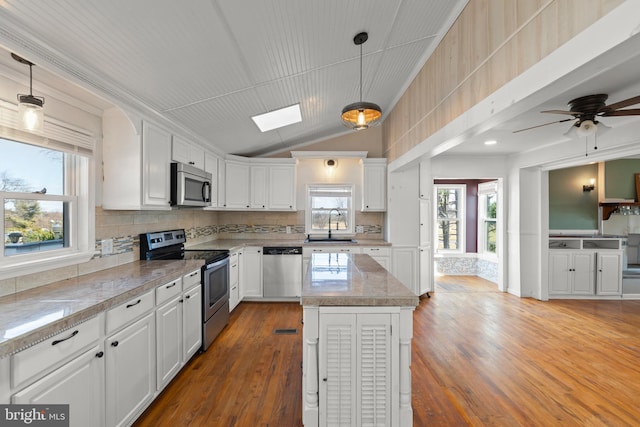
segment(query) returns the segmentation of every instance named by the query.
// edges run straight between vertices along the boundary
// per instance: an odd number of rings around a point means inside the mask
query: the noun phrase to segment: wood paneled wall
[[[522,73],[557,48],[620,4],[624,0],[470,0],[468,4],[387,118],[383,124],[384,154],[391,162],[404,154],[508,82]]]

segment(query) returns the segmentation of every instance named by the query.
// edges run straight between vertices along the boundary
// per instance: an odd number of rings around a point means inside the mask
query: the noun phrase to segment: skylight
[[[294,105],[290,106],[251,117],[261,131],[264,132],[301,122],[302,121],[299,103]]]

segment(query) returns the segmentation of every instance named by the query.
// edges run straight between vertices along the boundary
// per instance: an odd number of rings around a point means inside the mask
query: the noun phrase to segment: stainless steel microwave
[[[181,163],[171,163],[171,205],[178,206],[205,207],[211,205],[211,192],[212,174],[192,166]]]

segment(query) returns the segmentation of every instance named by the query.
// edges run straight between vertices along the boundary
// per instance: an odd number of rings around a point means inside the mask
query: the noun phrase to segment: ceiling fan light
[[[30,95],[18,95],[18,114],[20,126],[21,128],[32,132],[42,130],[44,118],[43,109],[44,99]]]
[[[579,137],[584,137],[592,135],[596,133],[598,129],[598,127],[596,123],[595,123],[591,120],[583,120],[577,128],[576,132]]]

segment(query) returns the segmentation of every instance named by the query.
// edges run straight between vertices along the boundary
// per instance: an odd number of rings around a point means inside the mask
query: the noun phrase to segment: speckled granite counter
[[[140,261],[65,280],[0,298],[0,357],[4,357],[42,340],[58,332],[81,322],[147,291],[197,269],[202,265],[202,261]]]
[[[359,239],[354,243],[342,243],[338,241],[328,242],[314,242],[306,243],[302,240],[292,239],[222,239],[201,243],[187,247],[187,249],[202,250],[215,250],[224,249],[233,251],[248,246],[255,246],[259,247],[272,246],[359,246],[365,247],[384,246],[391,246],[391,243],[378,239]]]
[[[303,306],[393,306],[416,307],[419,302],[418,296],[406,287],[390,273],[368,255],[364,254],[324,253],[318,253],[311,256],[309,267],[306,273],[302,291],[301,302]]]

